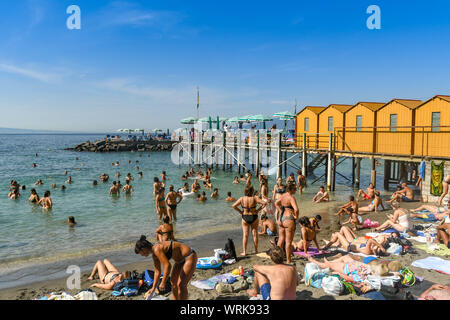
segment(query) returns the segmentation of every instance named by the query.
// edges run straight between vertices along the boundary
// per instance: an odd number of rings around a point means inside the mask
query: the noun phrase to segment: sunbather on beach
[[[309,218],[311,226],[313,227],[316,232],[316,233],[321,230],[320,229],[319,222],[320,222],[322,218],[321,215],[317,215],[314,217]]]
[[[374,193],[375,195],[376,190],[373,184],[371,182],[366,190],[366,193],[364,190],[360,189],[358,192],[357,197],[357,201],[359,201],[361,196],[363,196],[363,199],[368,200],[369,200],[373,199]]]
[[[168,216],[163,219],[164,224],[160,225],[156,230],[155,232],[157,241],[160,242],[166,241],[175,240],[173,231],[173,226],[170,222],[170,218]]]
[[[174,186],[170,184],[168,193],[166,196],[165,201],[168,207],[167,209],[169,218],[171,220],[176,221],[177,219],[176,215],[177,211],[177,207],[178,205],[183,199],[182,195],[180,195],[180,193],[174,191]]]
[[[243,250],[240,256],[247,256],[247,246],[249,234],[251,228],[251,231],[255,249],[255,254],[258,253],[258,213],[266,206],[266,202],[255,196],[254,195],[254,188],[251,186],[247,186],[244,191],[244,196],[238,199],[233,205],[234,209],[241,214],[242,221],[241,222],[243,234],[242,244]],[[258,204],[261,206],[258,208]],[[238,208],[242,206],[242,209]]]
[[[351,223],[353,226],[353,230],[356,231],[359,229],[359,225],[360,227],[363,223],[363,221],[360,215],[356,211],[352,211],[348,220],[342,223],[342,225],[345,225]]]
[[[296,188],[293,184],[287,187],[287,192],[281,195],[279,199],[275,201],[275,205],[277,209],[276,218],[278,229],[279,237],[277,245],[281,248],[285,248],[287,263],[291,263],[292,244],[295,232],[296,226],[296,220],[298,219],[299,209],[296,200],[294,196],[296,192]]]
[[[314,196],[312,201],[317,203],[322,202],[328,202],[329,200],[329,195],[328,191],[325,191],[325,188],[322,186],[321,185],[319,192]]]
[[[390,204],[394,201],[414,202],[414,193],[412,189],[408,187],[406,183],[402,183],[401,185],[402,189],[398,191],[394,192],[393,196],[392,194],[392,199],[388,201],[385,201],[389,204]]]
[[[373,230],[376,232],[383,231],[389,228],[392,228],[400,232],[404,232],[412,229],[413,226],[411,222],[409,212],[405,209],[399,207],[399,203],[394,201],[391,205],[394,209],[394,215],[388,215],[388,220],[378,227]]]
[[[277,232],[277,230],[275,222],[268,218],[267,215],[263,214],[262,213],[260,220],[260,226],[259,224],[260,230],[259,235],[268,234],[266,235],[272,236],[276,236]]]
[[[163,277],[158,288],[160,291],[164,291],[169,275],[171,280],[173,300],[188,300],[188,291],[187,286],[195,271],[198,258],[196,252],[185,244],[174,241],[165,241],[154,245],[146,240],[146,236],[142,236],[136,243],[135,253],[147,258],[151,253],[155,269],[153,286],[144,296],[152,295],[155,291],[161,275],[161,271],[163,271]],[[173,269],[170,261],[172,258],[174,262]]]
[[[349,240],[343,235],[339,233],[334,233],[328,244],[323,249],[330,248],[333,243],[340,246],[340,247],[348,252],[362,253],[368,255],[375,255],[379,256],[381,253],[385,253],[386,251],[383,246],[374,239],[364,239],[355,237],[353,240]]]
[[[107,259],[102,260],[104,261],[98,260],[93,269],[88,279],[93,280],[95,275],[98,273],[99,278],[101,283],[96,283],[91,285],[91,287],[97,287],[106,290],[112,290],[115,284],[121,281],[125,278],[124,274],[120,273],[116,267]]]
[[[437,243],[441,243],[441,242],[445,245],[450,249],[450,240],[449,242],[450,234],[450,221],[448,217],[447,217],[446,221],[449,221],[437,227],[436,228],[437,232],[436,241]]]
[[[341,247],[344,249],[349,249],[344,245],[348,243],[353,243],[359,247],[362,244],[366,244],[368,239],[364,236],[358,237],[348,226],[343,226],[339,232],[333,233],[329,241],[323,240],[326,244],[323,250],[327,249],[331,247]],[[396,232],[391,233],[381,234],[372,239],[383,247],[390,237],[391,238],[400,237],[400,233]],[[339,235],[343,236],[347,241],[343,246],[340,241],[341,237],[337,236]]]
[[[424,292],[418,297],[418,300],[450,300],[450,284],[444,285],[438,284],[434,284]]]
[[[444,207],[440,207],[433,205],[424,204],[419,207],[415,209],[410,209],[411,213],[415,213],[421,211],[428,211],[434,214],[438,214],[447,212],[449,211],[448,207],[447,209]]]
[[[355,212],[358,213],[358,204],[355,200],[354,196],[349,196],[349,202],[348,202],[342,206],[338,207],[341,209],[334,215],[341,217],[344,214],[353,215],[351,214]]]
[[[381,206],[384,211],[385,209],[382,200],[380,196],[380,192],[378,191],[377,190],[374,194],[374,196],[371,202],[368,206],[360,207],[358,211],[359,213],[368,212],[373,212],[377,213],[378,211],[378,207]]]
[[[317,241],[316,236],[316,232],[315,230],[310,223],[310,221],[308,217],[304,216],[299,219],[299,223],[301,227],[301,235],[302,239],[298,242],[292,242],[292,250],[295,251],[302,251],[306,254],[307,258],[309,255],[307,252],[312,240],[315,244],[317,249],[320,251],[320,247]]]
[[[296,300],[296,287],[298,284],[298,275],[294,266],[283,264],[284,258],[283,251],[280,247],[276,247],[269,250],[267,253],[275,265],[254,265],[253,270],[255,271],[254,282],[253,280],[254,289],[249,289],[247,292],[250,297],[254,296],[259,292],[262,296],[263,300]]]

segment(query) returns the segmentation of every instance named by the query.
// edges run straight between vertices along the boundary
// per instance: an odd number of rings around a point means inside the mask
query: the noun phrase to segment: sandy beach
[[[71,294],[76,294],[81,290],[66,290],[66,277],[58,280],[53,280],[35,283],[25,286],[7,289],[0,291],[0,300],[25,300],[36,299],[47,293],[65,291]],[[213,233],[194,239],[184,239],[183,242],[194,247],[201,257],[213,255],[213,249],[223,247],[229,237],[235,242],[237,254],[239,255],[241,248],[242,230],[236,230]],[[229,265],[216,270],[196,270],[192,280],[202,280],[220,274],[228,273],[241,265],[246,270],[251,269],[254,264],[271,264],[270,260],[255,256],[253,244],[250,239],[248,246],[248,256],[240,258],[235,264]],[[323,290],[309,287],[302,281],[297,287],[297,300],[325,300],[329,299],[344,300],[367,299],[354,295],[347,295],[335,296],[327,295]],[[213,300],[217,299],[248,300],[246,290],[228,294],[220,294],[213,290],[202,290],[189,285],[189,298],[193,300]],[[416,275],[432,282],[444,284],[448,283],[448,275],[442,274],[438,272],[414,267],[410,267]],[[396,256],[391,255],[386,258],[398,261],[405,266],[410,266],[413,261],[430,256],[424,251],[417,249],[417,254],[409,254]],[[144,259],[140,262],[120,266],[119,271],[134,270],[141,272],[147,269],[154,270],[151,259]],[[99,300],[142,300],[144,296],[122,297],[112,297],[110,291],[93,288]],[[319,244],[323,245],[322,239],[329,239],[332,233],[337,231],[341,228],[336,221],[328,225],[321,225],[321,230],[318,235]],[[307,262],[305,258],[294,255],[293,260],[299,273],[303,278],[304,267]],[[259,246],[259,252],[263,252],[271,246],[269,240],[272,238],[265,235],[260,237]],[[386,220],[385,215],[393,210],[387,210],[376,214],[364,215],[363,218],[369,217],[373,220],[381,222]],[[83,273],[81,281],[81,289],[86,289],[97,280],[88,281],[89,273]],[[403,203],[402,207],[410,209],[418,207],[419,202],[407,204]],[[369,231],[367,228],[356,232],[360,236]],[[330,259],[338,252],[332,252],[325,256]],[[294,240],[299,241],[298,229]]]

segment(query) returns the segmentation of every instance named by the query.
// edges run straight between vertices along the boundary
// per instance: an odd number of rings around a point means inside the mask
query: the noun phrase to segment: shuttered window
[[[440,131],[440,123],[441,123],[440,119],[441,117],[441,113],[439,112],[432,112],[432,131],[436,132]]]
[[[390,131],[393,132],[397,131],[397,114],[391,114],[390,117]]]
[[[362,131],[362,115],[357,115],[356,118],[356,131]]]
[[[329,133],[331,131],[333,131],[333,117],[331,116],[329,117],[328,118],[328,129]]]
[[[308,132],[309,130],[309,118],[305,118],[304,121],[304,128],[305,132]]]

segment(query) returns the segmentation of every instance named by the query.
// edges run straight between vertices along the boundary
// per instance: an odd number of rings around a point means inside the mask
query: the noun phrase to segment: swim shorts
[[[364,199],[369,200],[372,198],[366,194],[364,194],[363,197]]]
[[[402,201],[407,202],[412,202],[414,201],[408,198],[404,195],[402,195]]]
[[[270,295],[271,287],[270,283],[266,283],[262,285],[260,289],[260,292],[263,298],[263,300],[271,300]]]

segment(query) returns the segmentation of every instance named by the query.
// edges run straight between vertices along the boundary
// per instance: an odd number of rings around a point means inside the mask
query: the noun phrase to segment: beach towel
[[[412,265],[413,266],[421,268],[426,269],[434,270],[442,273],[450,275],[450,261],[441,258],[435,257],[426,257],[428,258],[421,259],[413,262]]]
[[[114,296],[132,296],[137,295],[138,290],[136,289],[132,289],[127,287],[123,287],[120,291],[115,291],[117,290],[112,291],[111,295]]]
[[[311,256],[316,256],[326,254],[331,252],[329,251],[320,251],[316,248],[310,248],[312,247],[308,248],[307,253]],[[295,255],[299,255],[305,257],[307,257],[306,256],[305,252],[301,251],[294,251],[293,254]]]
[[[71,295],[66,292],[62,292],[61,294],[58,294],[54,292],[52,292],[48,298],[47,300],[75,300],[75,298]]]
[[[207,290],[214,290],[216,284],[220,282],[228,283],[232,283],[234,278],[235,281],[237,279],[230,273],[226,273],[228,274],[224,274],[216,276],[203,280],[201,280],[191,281],[190,284],[195,287],[200,289]]]
[[[96,293],[89,289],[90,290],[84,290],[75,295],[74,298],[77,300],[98,300]]]
[[[435,243],[430,247],[426,244],[418,245],[414,246],[417,247],[419,249],[426,251],[426,252],[434,255],[445,256],[450,256],[450,249],[448,248],[443,244],[439,244]]]

